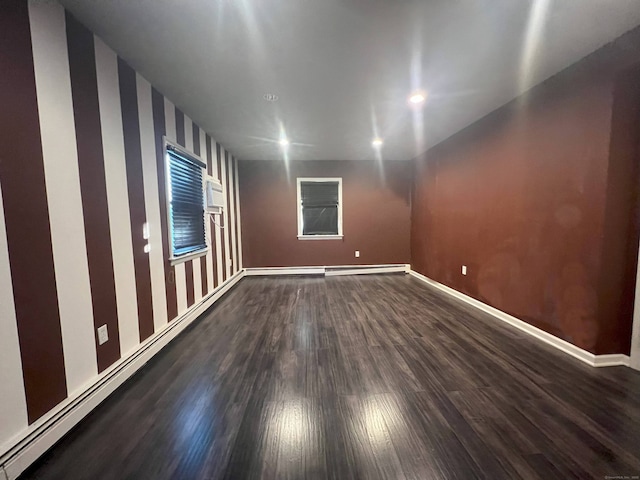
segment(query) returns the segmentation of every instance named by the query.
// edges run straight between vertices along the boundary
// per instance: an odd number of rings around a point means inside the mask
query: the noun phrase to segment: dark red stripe
[[[9,256],[29,423],[33,422],[66,398],[67,392],[62,340],[46,190],[28,11],[28,3],[22,0],[5,0],[0,5],[0,120],[0,172]]]
[[[231,223],[231,211],[233,207],[231,200],[231,188],[230,156],[229,152],[225,152],[225,164],[226,176],[225,180],[226,184],[227,210],[227,217],[228,225],[225,229],[227,233],[229,240],[229,246],[230,250],[229,254],[231,265],[231,274],[235,273],[236,268],[233,256],[234,247],[231,234],[232,234],[233,225]]]
[[[150,267],[148,254],[143,251],[147,242],[143,237],[143,226],[146,221],[146,213],[144,199],[144,190],[137,96],[136,77],[136,72],[119,57],[118,66],[125,153],[128,193],[130,209],[130,217],[138,308],[140,339],[144,340],[154,333]]]
[[[193,305],[195,300],[194,285],[193,264],[193,260],[188,260],[184,262],[185,268],[186,284],[187,302],[187,306],[189,307]]]
[[[189,307],[194,304],[194,299],[195,295],[194,290],[193,264],[193,260],[188,260],[184,262],[185,268],[186,284],[187,306]],[[176,107],[175,109],[176,125],[176,136],[178,144],[186,148],[185,138],[185,120],[184,113]]]
[[[88,264],[96,341],[98,371],[102,372],[120,358],[120,351],[116,297],[107,197],[98,95],[94,43],[94,35],[67,12],[66,20],[69,60],[79,170]],[[100,346],[97,337],[97,327],[107,324],[110,340]]]
[[[236,182],[237,172],[235,168],[235,164],[237,160],[232,157],[231,160],[232,176],[232,180],[234,188],[233,200],[234,218],[235,219],[233,227],[235,232],[236,243],[235,246],[236,255],[236,259],[235,272],[239,271],[240,256],[241,254],[239,247],[238,212],[237,208],[238,206],[238,197],[239,193],[236,187]]]
[[[166,198],[166,192],[165,161],[163,147],[163,137],[166,133],[164,96],[154,88],[152,91],[152,105],[154,128],[154,133],[156,152],[156,163],[158,179],[158,185],[160,212],[162,242],[164,257],[165,288],[168,319],[170,321],[178,317],[176,286],[175,283],[175,269],[169,260],[170,252],[168,224]]]
[[[219,219],[221,227],[221,242],[222,264],[218,267],[222,269],[223,282],[227,279],[226,269],[227,260],[226,257],[225,238],[227,229],[224,220],[224,214],[219,215]],[[218,167],[218,177],[223,185],[223,188],[225,188],[225,180],[222,176],[222,163],[224,160],[221,156],[221,149],[220,145],[216,141],[216,147],[218,162],[217,169]]]
[[[192,130],[193,148],[193,152],[198,156],[202,155],[201,154],[200,135],[200,129],[196,124],[192,122]]]
[[[207,276],[207,270],[206,255],[200,257],[197,261],[199,260],[201,268],[201,287],[202,295],[204,296],[208,293]],[[201,155],[200,132],[200,128],[193,122],[193,137],[194,153],[199,156]],[[205,215],[205,221],[209,221],[208,219],[208,215]]]
[[[176,135],[177,143],[184,147],[186,146],[185,139],[185,124],[184,113],[176,107],[175,108]]]
[[[213,165],[212,150],[212,142],[211,137],[207,134],[205,134],[206,159],[207,167],[207,171],[208,175],[213,176],[213,170],[212,163]]]
[[[213,279],[213,283],[212,288],[215,288],[217,285],[217,270],[216,245],[215,234],[216,228],[215,223],[211,222],[211,218],[206,220],[210,222],[211,228],[211,237],[210,244],[212,260]],[[207,170],[209,175],[213,176],[213,162],[212,141],[210,136],[206,135],[205,139],[207,156]]]
[[[205,296],[208,292],[208,280],[207,276],[208,272],[206,259],[208,258],[205,254],[204,256],[200,257],[201,271],[201,283],[202,295]],[[205,215],[205,221],[209,221],[208,215]]]

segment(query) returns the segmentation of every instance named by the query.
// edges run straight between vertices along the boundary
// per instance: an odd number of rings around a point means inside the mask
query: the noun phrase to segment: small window
[[[207,166],[195,156],[180,147],[166,142],[167,196],[167,204],[171,260],[175,260],[196,254],[207,250],[205,231],[203,181],[203,170]]]
[[[298,239],[342,239],[342,178],[297,178],[298,206]]]

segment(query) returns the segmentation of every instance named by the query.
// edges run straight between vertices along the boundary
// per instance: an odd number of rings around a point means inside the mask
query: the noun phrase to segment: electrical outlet
[[[107,326],[106,324],[101,326],[98,329],[98,337],[99,345],[101,345],[108,341],[108,333]]]
[[[467,275],[467,267],[468,266],[464,265],[462,267],[462,275]]]
[[[361,251],[357,250],[355,252],[355,257],[358,258],[360,257],[360,252]]]

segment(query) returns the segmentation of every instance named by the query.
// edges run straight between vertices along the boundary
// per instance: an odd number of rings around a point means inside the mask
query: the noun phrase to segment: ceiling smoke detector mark
[[[268,93],[267,93],[263,95],[263,99],[269,102],[276,102],[279,98],[276,94]]]

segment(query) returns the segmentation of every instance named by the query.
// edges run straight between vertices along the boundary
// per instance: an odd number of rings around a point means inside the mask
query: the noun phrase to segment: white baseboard
[[[326,267],[325,276],[357,275],[370,274],[395,273],[408,273],[410,265],[400,264],[399,265],[361,266],[357,266],[353,267],[349,266],[345,267]]]
[[[14,480],[27,468],[121,385],[205,311],[245,276],[245,270],[241,270],[178,318],[169,323],[167,327],[153,335],[142,343],[137,350],[114,364],[106,370],[84,390],[61,403],[60,405],[30,426],[25,432],[0,451],[0,472],[4,474],[7,480]]]
[[[507,323],[517,328],[579,360],[593,367],[620,366],[629,366],[630,362],[629,356],[621,354],[596,355],[587,351],[523,321],[500,310],[429,278],[411,269],[409,274],[428,284],[493,316],[498,319]]]
[[[620,366],[630,366],[630,357],[626,355],[622,354],[605,354],[601,355],[594,355],[594,361],[593,366],[597,367]]]
[[[410,267],[408,264],[389,264],[387,265],[355,265],[333,266],[315,266],[293,267],[270,267],[248,268],[245,269],[247,276],[295,275],[315,275],[334,276],[343,275],[372,274],[391,273],[400,272],[409,273]]]
[[[320,267],[274,267],[252,268],[246,268],[245,271],[247,276],[261,276],[284,275],[325,275],[325,267]]]

